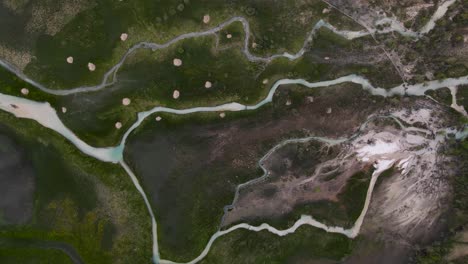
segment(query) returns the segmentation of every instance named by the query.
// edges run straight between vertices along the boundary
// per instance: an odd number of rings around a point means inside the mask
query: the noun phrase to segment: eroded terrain
[[[464,262],[463,229],[467,224],[464,189],[466,174],[466,88],[468,81],[466,39],[466,1],[291,1],[271,2],[259,1],[145,1],[121,2],[8,0],[0,4],[1,19],[6,26],[0,29],[0,110],[0,121],[9,137],[1,137],[0,174],[4,196],[0,205],[0,261],[10,263],[42,261],[48,263],[177,263],[424,263],[430,260]]]

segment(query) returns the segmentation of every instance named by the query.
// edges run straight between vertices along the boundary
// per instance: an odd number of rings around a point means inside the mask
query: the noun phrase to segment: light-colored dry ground
[[[443,119],[438,116],[443,116],[446,110],[437,105],[430,102],[419,103],[406,110],[399,110],[393,114],[412,127],[406,130],[407,140],[416,144],[414,148],[409,150],[411,154],[405,162],[403,173],[398,173],[384,180],[382,184],[375,192],[369,212],[368,223],[365,229],[365,233],[384,233],[411,244],[411,241],[423,241],[432,237],[432,230],[437,229],[440,224],[439,220],[447,208],[445,205],[449,199],[450,191],[449,178],[452,172],[444,165],[447,158],[439,150],[440,146],[444,144],[445,137]]]
[[[336,201],[336,197],[343,189],[351,175],[367,167],[384,162],[391,163],[395,170],[389,178],[381,179],[382,183],[373,194],[369,213],[364,222],[365,234],[377,233],[383,230],[391,236],[398,237],[404,241],[424,240],[438,228],[440,218],[446,209],[444,205],[449,198],[450,192],[449,178],[451,171],[443,165],[447,158],[438,149],[444,144],[446,127],[445,121],[446,109],[429,100],[417,100],[414,106],[386,110],[378,114],[389,114],[402,121],[403,126],[386,123],[382,124],[371,122],[355,139],[339,145],[339,154],[322,160],[312,156],[311,158],[319,160],[313,171],[308,174],[291,166],[292,162],[285,151],[282,155],[271,154],[263,163],[268,172],[269,178],[241,188],[238,198],[225,216],[223,226],[246,220],[281,216],[291,212],[296,205],[323,200]],[[325,180],[331,171],[336,174],[332,179]],[[309,155],[321,155],[320,151]]]
[[[79,13],[95,5],[91,0],[68,0],[56,1],[46,0],[44,1],[40,1],[34,2],[31,11],[31,17],[26,27],[27,31],[31,33],[42,32],[52,36],[57,33]]]

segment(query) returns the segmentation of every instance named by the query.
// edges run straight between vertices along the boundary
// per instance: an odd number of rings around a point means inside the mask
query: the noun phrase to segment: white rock
[[[204,15],[203,19],[203,23],[207,24],[208,23],[210,22],[210,15],[206,14],[208,15]]]
[[[128,37],[128,34],[126,33],[122,33],[120,37],[121,41],[126,41]]]
[[[122,103],[124,106],[128,106],[131,102],[132,101],[128,98],[124,98],[122,99]]]
[[[314,98],[311,96],[307,96],[308,103],[309,102],[311,103],[314,102]]]
[[[218,115],[222,118],[223,118],[227,115],[223,112]]]
[[[66,107],[62,107],[62,109],[61,107],[62,113],[66,113],[67,112],[67,108]]]
[[[325,7],[322,11],[323,14],[326,14],[330,12],[330,9],[326,8]]]
[[[288,99],[285,104],[286,106],[290,106],[292,103],[290,99]]]
[[[256,48],[257,47],[257,43],[253,42],[252,44],[252,48]]]
[[[267,84],[269,80],[268,79],[264,79],[262,82],[263,84]]]
[[[116,129],[120,129],[122,127],[122,123],[121,122],[117,122],[116,121],[115,126]]]
[[[228,34],[225,36],[229,39],[233,38],[232,37],[232,34]]]
[[[21,92],[23,95],[28,95],[29,94],[29,90],[27,88],[23,88],[22,87]]]
[[[324,57],[325,60],[329,60],[331,58],[329,57]]]
[[[158,116],[154,119],[159,122],[160,121],[163,119],[159,116]]]
[[[173,65],[177,67],[181,66],[182,64],[182,60],[177,58],[176,57],[173,61]]]
[[[173,93],[173,97],[174,99],[178,99],[180,96],[180,92],[178,90],[174,90]]]
[[[95,71],[96,67],[95,64],[94,64],[90,62],[89,61],[88,65],[87,65],[89,70],[91,71]]]
[[[205,84],[205,88],[211,88],[212,87],[212,83],[210,81],[206,81]]]
[[[327,108],[326,112],[327,114],[331,114],[332,112],[332,108]]]
[[[72,56],[68,56],[70,57],[67,57],[66,61],[68,62],[66,63],[72,64],[74,62],[74,58]]]

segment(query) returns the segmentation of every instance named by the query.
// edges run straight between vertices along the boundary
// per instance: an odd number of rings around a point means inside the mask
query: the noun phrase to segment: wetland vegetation
[[[41,248],[46,253],[38,261],[58,261],[64,258],[60,252],[47,246],[48,243],[65,243],[76,250],[85,263],[114,263],[118,260],[125,262],[125,259],[139,259],[144,262],[152,257],[148,253],[150,238],[146,231],[150,225],[144,206],[124,171],[114,166],[101,163],[84,156],[61,137],[51,133],[32,121],[18,120],[7,114],[1,113],[0,117],[2,121],[1,133],[9,137],[25,150],[25,162],[30,164],[34,173],[34,187],[31,191],[34,199],[32,216],[29,221],[19,226],[8,224],[1,226],[0,237],[7,248],[2,248],[0,259],[7,261],[28,261],[26,255],[36,256]],[[11,243],[11,239],[24,239],[24,247],[8,247]],[[127,205],[125,211],[116,207],[116,203],[123,203]],[[111,194],[119,189],[120,195]],[[142,219],[136,222],[129,218]]]
[[[468,75],[463,48],[466,1],[460,1],[449,8],[447,17],[438,20],[434,33],[414,39],[394,32],[363,36],[349,40],[343,35],[364,31],[365,25],[356,15],[317,0],[293,1],[229,0],[224,2],[203,0],[71,1],[5,0],[0,7],[0,57],[24,75],[0,68],[0,93],[48,103],[57,111],[61,121],[81,139],[92,146],[107,147],[119,144],[123,135],[137,119],[139,113],[158,106],[182,109],[200,106],[212,106],[232,102],[253,105],[264,99],[277,80],[288,78],[318,82],[355,74],[365,77],[376,87],[391,88],[404,82],[413,83]],[[183,115],[164,113],[152,115],[130,134],[123,156],[141,182],[158,225],[156,237],[151,237],[151,219],[144,202],[125,171],[119,165],[101,162],[85,155],[58,134],[30,120],[18,119],[3,111],[0,115],[0,164],[11,151],[15,166],[0,171],[0,179],[19,174],[17,182],[9,181],[8,190],[17,190],[18,207],[26,209],[21,217],[0,202],[0,263],[148,263],[162,258],[174,261],[190,261],[202,252],[213,234],[232,225],[223,226],[224,207],[232,203],[238,185],[264,175],[258,162],[267,152],[283,140],[314,135],[340,139],[353,135],[370,116],[392,108],[405,107],[414,102],[408,98],[372,96],[358,84],[346,83],[319,89],[307,89],[299,85],[283,85],[274,95],[273,102],[253,111],[200,113]],[[291,234],[279,237],[267,231],[237,230],[218,239],[201,263],[303,263],[310,260],[325,263],[345,262],[360,250],[379,251],[361,246],[378,241],[367,232],[355,239],[303,225]],[[243,218],[241,222],[256,224],[265,222],[282,229],[292,226],[302,214],[307,214],[326,224],[347,228],[352,226],[363,210],[373,168],[366,167],[349,176],[335,198],[295,204],[293,210],[275,217]],[[246,19],[250,31],[246,32],[241,19],[212,34],[179,40],[163,50],[149,46],[126,53],[140,42],[164,43],[182,34],[209,30],[235,16]],[[25,76],[55,91],[102,84],[103,76],[119,62],[115,82],[100,90],[66,95],[55,95],[38,89],[24,80]],[[282,158],[304,169],[305,176],[314,172],[314,159],[323,155],[311,145],[304,145],[305,150],[299,147]],[[414,258],[421,263],[433,263],[444,258],[452,244],[443,243],[418,252]],[[412,24],[405,21],[404,25],[416,31],[429,20],[437,5],[419,12]],[[246,44],[253,56],[269,57],[274,54],[305,52],[292,61],[284,55],[274,59],[249,60],[244,47],[247,32],[249,39]],[[461,205],[464,198],[462,178],[454,180],[457,217],[465,217]],[[452,95],[448,89],[427,93],[440,104],[451,106]],[[333,26],[318,29],[310,42],[307,38],[315,24],[323,19]],[[466,87],[458,92],[459,103],[466,106]],[[442,47],[449,44],[460,56],[451,56]],[[391,7],[398,17],[406,17],[400,9]],[[384,178],[395,172],[393,168],[380,176]],[[408,65],[418,60],[418,53],[424,63]],[[274,189],[266,189],[264,196],[272,195]],[[466,119],[460,118],[458,126],[466,125]],[[97,67],[91,71],[87,65],[91,62]],[[453,228],[467,225],[461,220]],[[312,192],[325,191],[319,185]],[[128,33],[128,39],[121,39],[122,33]],[[125,106],[123,98],[131,99]],[[175,98],[174,89],[181,93]]]

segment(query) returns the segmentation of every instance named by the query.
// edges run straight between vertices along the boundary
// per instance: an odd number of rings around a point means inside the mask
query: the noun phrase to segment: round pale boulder
[[[120,37],[121,41],[126,41],[128,37],[128,34],[126,33],[122,33]]]
[[[122,123],[121,122],[117,122],[116,121],[115,126],[116,129],[120,129],[122,127]]]
[[[96,67],[95,64],[94,64],[90,62],[89,62],[87,66],[88,66],[89,71],[95,71]]]
[[[227,115],[223,112],[218,115],[222,118],[223,118]]]
[[[177,67],[181,66],[182,64],[182,60],[177,58],[176,57],[173,61],[173,65]]]
[[[162,120],[162,117],[158,116],[154,119],[159,122],[160,121]]]
[[[21,92],[23,95],[28,95],[29,94],[29,90],[27,88],[23,88],[22,87]]]
[[[66,113],[67,112],[67,108],[66,107],[62,107],[62,109],[61,107],[62,113]]]
[[[262,82],[263,84],[267,84],[269,80],[268,79],[264,79]]]
[[[178,90],[174,90],[173,93],[173,97],[174,99],[178,99],[180,96],[180,92]]]
[[[203,23],[207,24],[208,23],[210,22],[210,15],[206,14],[208,15],[204,15],[203,19]]]
[[[212,87],[212,83],[210,81],[206,81],[205,84],[205,88],[211,88]]]
[[[122,103],[124,106],[128,106],[131,102],[132,101],[128,98],[124,98],[122,99]]]
[[[229,39],[233,38],[232,37],[232,34],[228,34],[225,36]]]
[[[66,63],[72,64],[74,62],[74,58],[72,56],[68,56],[70,57],[67,57],[66,61],[68,62]]]

